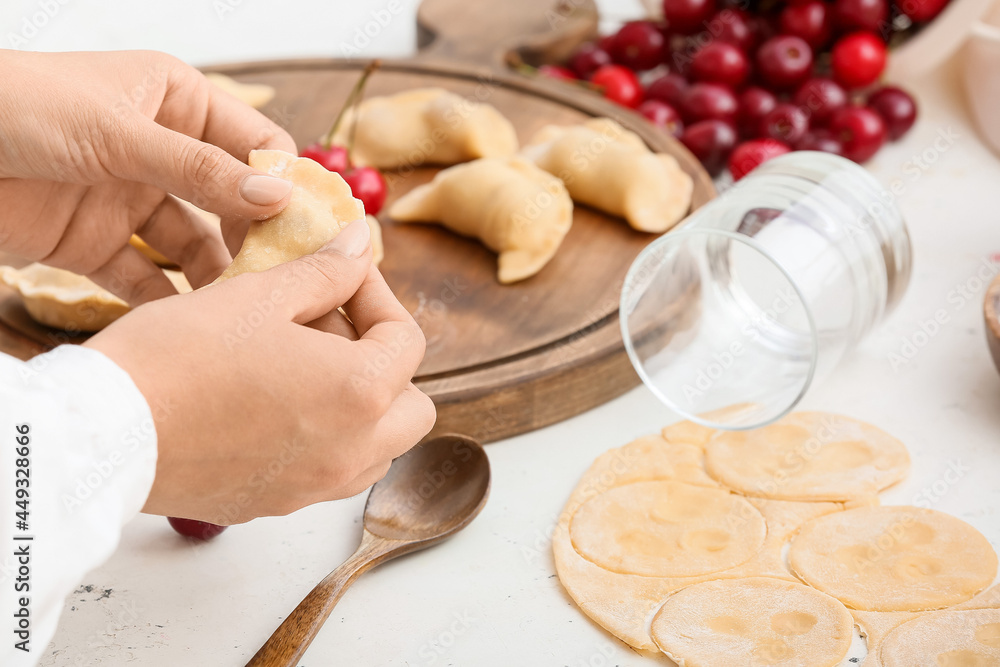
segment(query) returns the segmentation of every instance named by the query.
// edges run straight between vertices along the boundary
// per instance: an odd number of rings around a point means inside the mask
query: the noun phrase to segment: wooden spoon
[[[437,544],[466,526],[480,511],[487,501],[490,485],[490,468],[486,454],[476,441],[459,435],[443,435],[423,443],[394,461],[386,477],[372,487],[365,507],[363,536],[359,548],[351,557],[318,584],[284,621],[250,661],[246,667],[295,667],[348,587],[362,573],[393,558]]]

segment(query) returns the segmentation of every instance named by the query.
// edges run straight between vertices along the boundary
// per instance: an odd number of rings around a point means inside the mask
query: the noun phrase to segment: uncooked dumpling
[[[205,75],[208,80],[219,88],[254,108],[261,108],[275,97],[275,88],[262,84],[250,84],[239,82],[225,75],[218,73],[206,73]]]
[[[373,264],[378,266],[384,258],[384,249],[381,226],[377,218],[371,215],[366,215],[366,221],[369,227],[371,234],[371,243],[373,254]]]
[[[352,157],[355,164],[383,169],[393,169],[431,164],[446,166],[485,157],[499,157],[513,155],[518,149],[518,141],[513,125],[496,109],[490,105],[476,102],[439,88],[414,89],[391,96],[370,98],[359,105]],[[333,143],[350,146],[351,127],[354,121],[354,110],[345,113]]]
[[[926,615],[898,627],[887,637],[881,649],[881,659],[884,667],[995,667],[1000,664],[1000,610],[986,609],[971,611],[947,611]]]
[[[512,283],[533,276],[553,257],[572,224],[573,204],[565,188],[558,179],[520,158],[510,157],[478,160],[440,171],[431,183],[418,187],[396,202],[389,211],[390,216],[401,222],[437,222],[460,234],[478,238],[489,248],[499,253],[499,282]]]
[[[672,156],[652,153],[641,139],[611,119],[592,119],[578,126],[548,126],[539,131],[524,149],[523,154],[543,169],[559,177],[565,184],[574,201],[589,205],[616,216],[624,217],[632,227],[640,231],[661,233],[671,228],[685,216],[690,207],[694,181],[681,168]]]
[[[706,463],[709,474],[723,484],[746,495],[792,500],[848,501],[860,497],[873,495],[904,478],[911,464],[905,447],[901,442],[874,426],[840,415],[816,412],[798,412],[766,427],[749,431],[731,431],[717,434],[706,446]]]
[[[259,272],[317,251],[350,223],[366,218],[362,202],[353,197],[351,189],[339,174],[327,170],[311,159],[301,158],[278,150],[257,150],[250,153],[249,166],[269,174],[294,183],[289,204],[274,217],[252,223],[237,256],[216,282],[247,272]]]
[[[985,537],[970,525],[953,516],[932,510],[903,506],[859,508],[818,518],[806,524],[792,543],[789,553],[791,570],[806,583],[835,597],[851,608],[872,611],[919,611],[940,609],[966,601],[987,587],[996,577],[998,564],[995,552]]]
[[[57,268],[35,263],[18,270],[9,266],[0,266],[0,281],[19,292],[28,313],[34,320],[44,325],[73,332],[97,332],[131,310],[127,303],[83,276]],[[183,274],[177,271],[164,271],[179,293],[191,292],[191,288]]]
[[[832,597],[800,584],[768,578],[748,578],[732,580],[718,580],[693,585],[670,596],[654,618],[651,627],[652,638],[663,652],[678,664],[687,667],[741,667],[754,666],[789,667],[834,667],[846,657],[853,639],[853,619],[845,606]]]

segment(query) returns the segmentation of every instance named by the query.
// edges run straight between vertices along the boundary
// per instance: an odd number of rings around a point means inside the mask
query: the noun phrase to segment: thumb
[[[348,225],[333,239],[315,253],[300,258],[254,275],[265,283],[254,288],[260,293],[269,295],[275,302],[282,301],[289,318],[296,323],[305,324],[324,316],[346,303],[358,290],[364,281],[372,261],[370,230],[365,220],[357,220]]]
[[[114,164],[110,169],[119,177],[155,186],[203,209],[222,216],[246,219],[263,219],[275,215],[286,205],[293,186],[291,182],[255,170],[220,148],[164,127],[152,120],[146,118],[139,120],[136,140],[125,147],[120,166]]]

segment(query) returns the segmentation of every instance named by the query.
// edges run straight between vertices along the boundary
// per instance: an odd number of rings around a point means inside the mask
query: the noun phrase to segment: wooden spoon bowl
[[[490,486],[490,468],[486,454],[479,443],[463,436],[445,435],[430,439],[395,460],[386,476],[372,487],[365,508],[362,541],[356,552],[315,587],[290,614],[248,663],[246,667],[296,667],[338,602],[351,584],[364,572],[393,558],[437,544],[463,528],[476,517],[486,503]]]

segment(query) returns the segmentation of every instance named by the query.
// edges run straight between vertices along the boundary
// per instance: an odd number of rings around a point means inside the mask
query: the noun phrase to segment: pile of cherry
[[[888,58],[888,43],[938,16],[949,0],[738,0],[744,7],[734,7],[729,0],[663,0],[664,22],[638,21],[625,24],[617,33],[581,47],[565,65],[543,65],[541,74],[562,79],[585,80],[602,91],[607,98],[639,112],[680,139],[714,177],[727,165],[736,180],[765,160],[792,150],[821,150],[841,155],[860,163],[872,157],[886,141],[901,138],[916,121],[917,107],[912,97],[901,88],[877,85]]]

